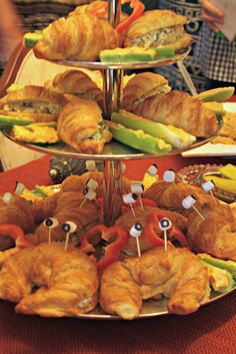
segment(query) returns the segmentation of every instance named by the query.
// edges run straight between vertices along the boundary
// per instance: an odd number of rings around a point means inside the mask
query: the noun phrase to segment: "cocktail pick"
[[[132,182],[131,187],[131,193],[136,194],[139,196],[140,205],[142,210],[144,210],[143,203],[142,204],[142,199],[141,195],[144,191],[144,186],[141,182],[137,181],[138,182],[133,181],[135,182]]]
[[[90,191],[91,190],[95,191],[97,189],[98,185],[99,185],[97,181],[91,178],[90,177],[86,183],[87,189],[88,187]]]
[[[90,189],[87,186],[83,191],[83,195],[85,195],[85,197],[82,201],[79,207],[80,210],[84,204],[85,204],[86,200],[94,200],[96,197],[96,193],[95,191]]]
[[[167,242],[168,238],[167,235],[167,231],[171,228],[172,224],[172,222],[167,218],[163,218],[159,221],[159,225],[160,229],[164,232],[164,251],[167,252]]]
[[[184,199],[183,198],[182,204],[185,209],[190,209],[192,207],[198,214],[201,218],[202,220],[206,220],[205,219],[198,209],[193,205],[196,203],[196,198],[192,195],[190,195],[188,196]]]
[[[169,169],[165,171],[163,175],[163,180],[166,182],[170,183],[174,183],[176,175],[174,170],[173,169]]]
[[[216,205],[217,203],[212,191],[215,187],[215,183],[211,180],[209,181],[208,181],[202,184],[202,187],[205,192],[210,192],[211,195]]]
[[[157,181],[158,179],[157,175],[158,169],[158,168],[156,164],[152,164],[148,169],[147,172],[151,177],[155,177],[156,179]]]
[[[77,227],[77,225],[72,221],[66,221],[61,227],[62,231],[66,233],[65,247],[65,251],[67,251],[69,239],[70,234],[74,233],[76,231]]]
[[[123,198],[123,202],[126,204],[129,204],[131,208],[132,214],[133,212],[134,217],[136,217],[132,204],[135,203],[138,197],[138,195],[134,193],[127,193],[129,194],[125,194],[121,197]]]
[[[94,160],[86,160],[85,163],[86,169],[89,171],[95,171],[96,169],[96,164]]]
[[[141,253],[140,249],[139,238],[142,232],[143,228],[142,224],[141,224],[138,222],[136,223],[131,227],[130,232],[130,236],[134,237],[136,238],[136,242],[137,246],[138,256],[141,257]]]
[[[58,220],[55,218],[49,217],[45,219],[43,223],[46,228],[47,228],[49,233],[48,236],[48,243],[49,245],[51,243],[51,239],[52,229],[56,228],[59,224]]]

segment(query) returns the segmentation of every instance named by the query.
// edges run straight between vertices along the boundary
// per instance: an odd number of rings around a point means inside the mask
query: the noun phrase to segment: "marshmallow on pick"
[[[152,177],[156,177],[156,178],[157,180],[157,176],[156,176],[158,171],[157,165],[155,164],[153,164],[148,168],[147,173]]]
[[[123,201],[125,204],[129,204],[131,208],[132,214],[133,212],[134,217],[136,217],[134,210],[132,206],[132,204],[133,204],[137,201],[138,195],[135,193],[127,193],[129,194],[125,194],[122,196],[123,200]]]
[[[202,187],[204,191],[208,193],[209,191],[215,203],[217,203],[214,196],[212,191],[215,187],[215,183],[211,180],[209,181],[208,181],[202,184]]]
[[[77,225],[72,221],[66,221],[61,227],[62,231],[66,233],[65,250],[66,251],[67,251],[69,239],[70,234],[74,233],[76,231],[77,227]]]
[[[203,220],[205,219],[201,213],[199,211],[194,205],[196,202],[196,198],[192,195],[187,196],[184,200],[183,198],[182,204],[185,209],[190,209],[192,207],[198,214],[202,219]]]
[[[143,225],[138,222],[136,223],[131,227],[130,232],[130,236],[135,237],[133,238],[137,238],[136,239],[137,246],[138,256],[141,257],[141,253],[140,248],[139,239],[138,239],[140,236],[143,230]]]
[[[90,189],[91,188],[86,187],[83,191],[83,195],[85,195],[85,197],[82,201],[79,207],[80,210],[84,204],[85,204],[86,200],[90,200],[91,201],[95,199],[96,197],[96,193],[95,191]]]
[[[141,209],[144,210],[142,200],[141,194],[144,192],[144,186],[141,182],[137,181],[138,182],[132,182],[131,187],[131,192],[134,194],[138,194],[140,203]]]
[[[166,253],[167,251],[167,230],[171,229],[172,223],[168,218],[163,218],[159,221],[159,225],[160,229],[164,232],[164,249]]]
[[[49,233],[48,236],[48,242],[50,245],[51,241],[51,237],[52,229],[56,228],[59,224],[58,220],[56,218],[48,217],[49,218],[45,219],[43,223],[46,228],[48,228]]]
[[[89,188],[89,190],[95,191],[97,189],[98,185],[99,185],[97,181],[91,178],[89,178],[89,179],[86,183],[87,188]]]
[[[166,182],[170,183],[174,183],[176,175],[174,170],[173,169],[169,169],[165,171],[163,175],[163,180]]]
[[[87,160],[85,161],[86,169],[89,171],[95,171],[96,169],[96,164],[94,160]]]

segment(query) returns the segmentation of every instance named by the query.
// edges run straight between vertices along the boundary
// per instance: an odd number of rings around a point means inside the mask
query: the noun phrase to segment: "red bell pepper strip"
[[[117,225],[109,227],[99,224],[89,229],[83,236],[81,244],[81,250],[85,252],[93,252],[95,249],[94,245],[98,244],[101,239],[108,241],[110,241],[115,235],[117,239],[104,248],[104,257],[98,261],[97,266],[97,270],[102,270],[118,259],[121,249],[127,244],[129,236],[128,232],[124,230],[124,229]],[[100,235],[99,239],[98,237],[99,233]]]
[[[18,226],[13,224],[0,224],[0,236],[9,236],[15,240],[15,244],[17,248],[30,248],[35,246],[31,243],[31,242],[26,239],[25,238],[23,230]]]
[[[132,14],[128,17],[128,19],[119,24],[116,28],[117,32],[121,32],[128,29],[131,24],[137,19],[141,16],[145,9],[145,7],[143,3],[141,1],[137,0],[122,0],[122,3],[126,3],[129,2],[130,4],[130,6],[133,10]]]

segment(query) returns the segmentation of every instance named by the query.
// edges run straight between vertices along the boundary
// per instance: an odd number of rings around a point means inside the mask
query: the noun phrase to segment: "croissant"
[[[85,72],[78,70],[69,70],[58,74],[51,80],[45,82],[44,86],[51,91],[66,94],[72,94],[82,98],[92,99],[98,103],[101,109],[103,109],[103,92],[89,76]]]
[[[87,183],[89,179],[91,179],[95,180],[98,184],[98,186],[96,190],[97,196],[98,198],[103,196],[104,194],[104,176],[102,172],[96,171],[89,171],[91,172],[86,172],[79,176],[77,175],[69,176],[62,182],[61,187],[61,191],[65,192],[72,191],[76,191],[82,193],[83,191],[86,187],[86,183]],[[131,185],[131,181],[124,177],[122,177],[122,193],[126,194],[130,192]]]
[[[139,74],[138,74],[131,78],[126,85],[124,89],[123,98],[123,107],[128,110],[137,103],[143,102],[146,98],[155,95],[159,95],[168,92],[172,89],[168,85],[168,81],[161,75],[150,72],[144,72]]]
[[[144,197],[156,201],[159,207],[169,209],[175,210],[185,214],[189,214],[189,212],[183,207],[182,202],[187,196],[192,195],[197,199],[196,204],[195,204],[197,208],[204,204],[213,205],[216,203],[219,205],[219,201],[217,199],[213,200],[213,198],[199,187],[181,182],[177,183],[170,183],[163,181],[158,181],[151,185],[144,193]]]
[[[17,303],[16,312],[28,314],[36,314],[47,317],[50,316],[56,317],[69,316],[75,316],[90,311],[96,306],[97,302],[98,279],[95,261],[77,249],[71,246],[65,252],[63,243],[45,243],[33,248],[20,250],[6,260],[0,273],[0,298]],[[31,292],[34,286],[40,287],[36,292]]]
[[[139,311],[140,307],[140,297],[143,299],[158,298],[164,295],[168,300],[168,310],[173,313],[180,314],[188,314],[196,311],[202,303],[208,299],[210,290],[207,269],[195,255],[186,249],[182,248],[169,248],[167,253],[163,248],[155,248],[146,252],[140,257],[134,257],[126,258],[122,263],[118,262],[114,263],[105,270],[102,275],[100,289],[100,303],[103,309],[109,313],[115,313],[125,319],[133,319]]]
[[[68,100],[60,93],[52,92],[43,87],[34,85],[27,85],[22,88],[14,91],[9,92],[7,95],[0,99],[0,114],[21,117],[26,117],[36,121],[40,121],[44,122],[57,120],[59,114],[63,106],[67,104]]]
[[[25,233],[33,232],[35,227],[34,216],[34,211],[31,206],[26,200],[19,196],[15,196],[10,202],[9,204],[4,205],[0,207],[0,224],[11,224],[13,223],[18,226],[22,228]],[[2,250],[11,247],[14,243],[13,239],[6,235],[7,237],[1,236],[0,241],[0,250]]]
[[[218,132],[219,128],[216,115],[206,107],[204,105],[200,100],[194,98],[187,93],[182,91],[174,90],[165,94],[161,98],[157,96],[149,97],[142,102],[128,107],[132,112],[155,121],[166,124],[170,124],[176,127],[183,129],[189,133],[198,137],[210,137],[214,135]]]
[[[50,24],[47,28],[43,30],[43,37],[33,48],[36,57],[46,59],[58,60],[63,59],[74,59],[82,61],[93,61],[98,59],[100,51],[104,49],[112,49],[118,46],[118,36],[116,32],[107,21],[100,19],[96,16],[87,13],[75,16],[71,16],[67,18],[60,18]]]
[[[79,237],[83,228],[88,227],[88,225],[92,225],[101,222],[102,217],[100,208],[94,201],[86,200],[85,202],[85,196],[81,193],[73,191],[74,192],[65,192],[59,193],[54,211],[50,215],[45,215],[47,219],[48,216],[57,219],[59,226],[53,229],[52,228],[51,238],[52,240],[61,241],[65,240],[66,236],[65,232],[61,228],[62,225],[68,221],[71,221],[75,223],[77,227],[75,233],[71,234],[70,241],[74,240],[75,244],[79,242]],[[43,222],[37,227],[34,235],[30,235],[30,240],[35,244],[46,242],[48,241],[49,233],[46,227]]]
[[[100,154],[102,151],[105,144],[111,140],[112,136],[108,129],[103,123],[101,110],[96,102],[91,100],[81,99],[78,98],[65,106],[59,116],[57,127],[58,136],[66,143],[78,151],[84,153],[94,153]]]
[[[194,251],[199,252],[205,252],[210,254],[213,256],[224,259],[230,259],[236,262],[236,220],[229,205],[221,205],[215,206],[205,205],[200,208],[200,211],[204,218],[204,221],[195,213],[191,213],[189,216],[187,237]]]
[[[188,47],[192,42],[191,36],[187,34],[184,30],[183,25],[188,22],[187,17],[179,15],[172,11],[168,10],[154,10],[152,11],[147,11],[135,21],[132,23],[127,32],[127,35],[124,44],[125,47],[130,47],[135,46],[148,48],[160,46],[169,46],[170,44],[177,50]]]

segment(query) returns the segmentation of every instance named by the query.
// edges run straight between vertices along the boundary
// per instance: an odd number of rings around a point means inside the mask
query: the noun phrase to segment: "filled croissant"
[[[66,105],[60,114],[57,125],[58,136],[66,143],[81,153],[85,153],[100,154],[103,150],[104,145],[111,140],[112,136],[108,129],[104,124],[102,118],[102,112],[97,103],[91,100],[81,99],[78,98]]]
[[[187,93],[182,91],[172,90],[172,91],[161,96],[162,97],[156,96],[149,97],[142,102],[131,105],[129,105],[129,110],[139,115],[164,124],[170,124],[178,128],[182,128],[189,133],[198,137],[210,137],[216,134],[220,128],[215,114],[206,107],[204,105],[201,101],[191,96]]]
[[[0,113],[4,115],[14,116],[28,118],[37,121],[42,122],[53,121],[57,120],[59,114],[64,105],[68,103],[68,100],[60,93],[52,92],[43,87],[34,85],[27,85],[22,88],[9,92],[7,95],[0,99]]]
[[[101,89],[97,85],[85,72],[78,70],[69,70],[58,74],[51,80],[46,81],[44,85],[50,91],[62,93],[67,94],[71,94],[83,98],[91,99],[97,102],[102,110],[103,106],[103,93]]]
[[[131,25],[128,30],[124,46],[129,47],[135,46],[149,48],[161,46],[168,46],[170,45],[174,47],[176,51],[188,47],[192,42],[192,38],[184,30],[183,25],[188,22],[187,17],[179,15],[172,11],[168,10],[154,10],[152,11],[147,11],[135,21]]]
[[[61,18],[51,23],[48,27],[43,30],[43,37],[33,48],[35,55],[39,58],[56,60],[65,59],[75,59],[83,61],[92,61],[98,59],[100,51],[104,49],[112,49],[118,46],[118,35],[111,25],[105,20],[101,19],[91,14],[88,13],[66,18]]]

